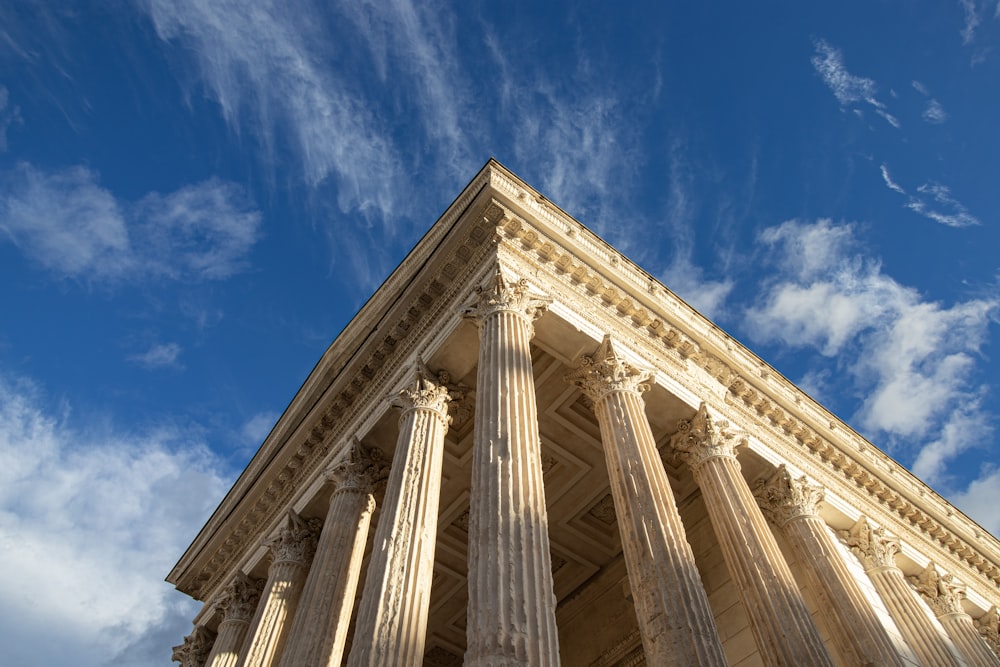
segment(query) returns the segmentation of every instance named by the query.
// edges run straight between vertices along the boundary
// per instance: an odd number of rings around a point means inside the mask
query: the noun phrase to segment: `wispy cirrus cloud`
[[[981,221],[966,208],[961,202],[954,198],[947,186],[932,182],[922,184],[916,188],[915,193],[910,193],[892,178],[888,167],[884,162],[879,168],[886,187],[907,197],[905,207],[918,214],[940,224],[958,228],[980,225]]]
[[[163,661],[171,641],[190,631],[190,620],[198,604],[180,597],[162,579],[231,482],[222,476],[220,463],[189,429],[166,427],[137,431],[105,426],[99,429],[81,428],[69,423],[70,405],[52,410],[41,390],[30,382],[0,374],[0,521],[0,614],[6,620],[0,627],[0,641],[10,664],[152,664]]]
[[[141,353],[132,354],[127,357],[128,361],[146,369],[151,370],[166,368],[175,368],[179,367],[178,359],[183,349],[181,345],[172,341],[171,343],[158,343],[154,344],[147,350]]]
[[[897,183],[892,179],[887,165],[884,163],[880,165],[880,171],[885,185],[890,189],[901,194],[905,194],[905,190]]]
[[[10,103],[9,92],[5,86],[0,85],[0,153],[5,152],[8,148],[8,144],[7,133],[11,126],[22,123],[19,107]]]
[[[932,97],[928,89],[922,82],[914,80],[912,83],[913,88],[927,99],[926,104],[921,116],[926,122],[933,124],[942,124],[946,122],[949,116],[941,103],[936,98]]]
[[[885,438],[913,458],[914,471],[933,483],[946,478],[948,460],[988,440],[983,437],[993,427],[979,405],[984,386],[976,381],[976,358],[1000,307],[997,296],[946,304],[925,300],[920,293],[885,274],[875,258],[866,255],[857,240],[855,226],[820,220],[814,222],[790,221],[764,231],[759,239],[779,274],[765,285],[757,302],[746,314],[747,327],[755,339],[799,347],[813,347],[848,370],[855,390],[864,398],[854,417],[873,436]]]
[[[161,278],[191,281],[224,279],[246,268],[247,256],[258,239],[261,217],[238,186],[215,179],[188,186],[166,195],[151,193],[133,204],[121,201],[100,184],[98,175],[85,165],[50,172],[22,162],[11,171],[0,174],[0,232],[26,256],[58,276],[92,282],[115,283],[125,279]]]
[[[817,39],[814,43],[815,53],[811,60],[813,66],[824,82],[831,90],[842,108],[852,108],[860,114],[859,102],[868,105],[889,124],[898,129],[901,125],[898,119],[889,112],[886,105],[875,97],[879,87],[874,80],[852,74],[846,69],[842,52],[823,39]]]

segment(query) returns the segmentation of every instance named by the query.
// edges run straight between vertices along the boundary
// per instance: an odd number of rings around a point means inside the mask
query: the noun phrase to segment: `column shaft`
[[[596,415],[600,426],[618,524],[644,650],[646,664],[659,666],[726,665],[726,660],[708,600],[661,460],[646,416],[640,391],[645,390],[649,375],[624,362],[614,351],[610,338],[606,337],[595,355],[585,358],[582,368],[566,378],[579,386],[594,402]]]
[[[1000,667],[1000,660],[983,638],[975,627],[972,618],[964,612],[955,612],[940,616],[939,620],[956,647],[966,658],[969,665]]]
[[[352,667],[416,667],[422,665],[433,574],[445,436],[447,428],[447,389],[431,380],[425,369],[418,367],[415,384],[401,393],[399,400],[404,409],[392,468],[371,555],[348,665]]]
[[[240,572],[226,589],[218,605],[224,619],[219,624],[216,640],[206,661],[206,667],[236,667],[240,659],[240,651],[244,643],[250,620],[255,611],[264,581],[251,579]]]
[[[207,667],[236,667],[239,661],[239,649],[243,645],[249,624],[249,619],[226,619],[220,623],[215,643],[206,663]]]
[[[738,591],[748,616],[755,641],[765,664],[786,667],[790,665],[833,665],[788,566],[742,474],[735,456],[736,443],[725,422],[715,424],[703,403],[694,420],[682,420],[671,443],[678,455],[690,465],[699,486],[728,569]]]
[[[343,656],[357,589],[361,565],[375,502],[371,489],[384,475],[380,450],[368,448],[356,440],[349,448],[346,461],[336,464],[327,472],[327,476],[338,485],[331,497],[327,515],[306,581],[299,607],[292,624],[286,649],[281,658],[281,667],[340,667]]]
[[[559,662],[554,596],[533,376],[530,351],[531,318],[545,306],[528,295],[523,281],[509,288],[498,271],[491,286],[481,290],[478,308],[467,310],[480,324],[480,351],[477,377],[469,536],[469,602],[465,667],[557,666]]]

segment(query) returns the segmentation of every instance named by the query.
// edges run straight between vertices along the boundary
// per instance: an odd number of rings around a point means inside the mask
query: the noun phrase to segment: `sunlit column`
[[[954,651],[942,628],[931,618],[895,563],[895,557],[900,549],[899,541],[885,533],[883,527],[876,528],[863,515],[849,531],[840,531],[840,535],[862,563],[875,588],[904,638],[922,664],[946,667],[965,664]]]
[[[254,629],[252,636],[248,636],[247,642],[240,665],[244,667],[270,667],[277,664],[290,629],[298,604],[316,545],[316,541],[322,522],[316,519],[306,520],[289,510],[286,521],[276,536],[266,542],[271,560],[267,581],[253,620],[249,626]]]
[[[996,606],[992,606],[987,613],[974,621],[977,630],[982,638],[996,655],[1000,656],[1000,613]]]
[[[385,479],[386,469],[382,462],[382,452],[376,448],[369,448],[356,439],[347,448],[346,455],[327,470],[326,475],[336,486],[331,496],[328,511],[300,601],[280,663],[282,667],[313,667],[340,666],[343,655],[371,519],[375,506],[373,487]]]
[[[172,648],[172,661],[180,663],[180,667],[204,667],[216,635],[203,626],[195,626],[191,634],[186,636],[182,644]]]
[[[264,582],[263,580],[253,579],[241,572],[234,579],[226,589],[217,605],[223,615],[213,647],[206,661],[207,667],[236,667],[240,658],[239,652],[243,645],[250,621],[255,611]]]
[[[677,433],[671,438],[671,445],[678,457],[689,465],[701,490],[708,513],[730,574],[734,581],[750,621],[751,629],[762,659],[767,665],[832,665],[831,660],[794,579],[740,469],[734,450],[740,443],[728,429],[728,423],[714,420],[703,403],[693,420],[680,420]]]
[[[529,342],[533,333],[532,321],[546,309],[550,300],[529,294],[525,280],[510,285],[498,269],[488,284],[478,290],[478,301],[464,312],[479,325],[480,346],[476,394],[469,537],[469,595],[466,667],[558,666],[559,658],[546,504],[544,495],[536,403]]]
[[[844,561],[826,525],[818,515],[817,508],[825,493],[821,486],[810,484],[805,477],[794,479],[782,464],[770,479],[758,481],[753,493],[765,516],[783,532],[803,570],[810,587],[816,594],[833,639],[846,662],[855,665],[904,665],[902,660],[880,620]]]
[[[951,639],[954,645],[965,658],[969,665],[976,665],[1000,667],[1000,659],[988,645],[975,626],[972,618],[963,610],[961,602],[965,597],[965,588],[955,581],[952,575],[938,573],[935,565],[932,561],[919,575],[908,577],[911,584],[929,606]]]
[[[609,337],[605,338],[594,356],[584,358],[582,367],[567,377],[592,400],[601,431],[618,523],[647,665],[727,665],[710,606],[645,412],[642,392],[647,390],[651,374],[631,366],[617,354]]]
[[[396,450],[371,554],[348,664],[354,667],[415,667],[423,663],[425,639],[433,573],[445,436],[449,422],[447,411],[450,398],[447,387],[435,379],[419,361],[412,383],[400,392],[394,405],[402,408]]]

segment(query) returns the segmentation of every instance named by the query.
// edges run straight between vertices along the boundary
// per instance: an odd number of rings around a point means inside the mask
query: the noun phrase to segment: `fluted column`
[[[305,520],[289,509],[285,524],[276,536],[266,542],[271,560],[266,584],[254,618],[250,625],[254,633],[248,636],[240,663],[241,667],[269,667],[277,665],[294,617],[315,549],[316,541],[322,522],[317,519]]]
[[[466,667],[557,666],[559,658],[546,504],[544,495],[536,403],[529,342],[533,332],[532,321],[544,311],[550,300],[528,294],[525,280],[509,285],[498,269],[489,284],[479,289],[477,302],[464,312],[480,326],[480,348],[477,379],[470,509],[467,638]]]
[[[618,356],[609,337],[605,337],[595,355],[584,358],[582,367],[567,377],[591,399],[599,422],[622,544],[647,664],[660,666],[727,665],[710,606],[645,412],[642,392],[647,391],[651,373],[637,369]]]
[[[880,620],[844,561],[824,522],[818,515],[817,508],[825,493],[821,486],[810,484],[805,477],[794,479],[782,464],[770,479],[758,481],[754,489],[754,495],[765,516],[783,532],[803,570],[810,587],[817,595],[832,636],[845,662],[852,665],[903,666],[903,662]]]
[[[180,667],[204,667],[216,635],[203,626],[195,626],[191,634],[186,636],[182,644],[172,648],[172,661],[180,663]]]
[[[794,579],[740,469],[734,449],[741,444],[723,421],[715,422],[703,403],[693,420],[680,420],[677,433],[671,438],[671,445],[678,457],[689,465],[699,486],[728,569],[735,583],[750,621],[751,629],[762,659],[767,665],[833,665]]]
[[[223,614],[223,620],[220,622],[215,642],[206,662],[207,667],[236,667],[240,658],[239,652],[243,645],[250,621],[255,611],[264,582],[264,580],[252,579],[243,573],[239,573],[226,589],[217,606]]]
[[[876,528],[863,515],[849,531],[840,531],[840,535],[862,563],[875,588],[904,638],[922,664],[944,667],[964,665],[963,661],[956,655],[942,629],[929,616],[914,592],[908,584],[902,572],[895,564],[895,557],[900,549],[899,542],[885,533],[883,527]]]
[[[348,665],[352,667],[415,667],[423,663],[436,541],[445,436],[449,421],[448,413],[449,390],[418,361],[412,383],[400,392],[393,405],[402,408],[396,450],[369,563]]]
[[[376,448],[370,448],[354,438],[345,456],[326,471],[326,477],[336,485],[330,499],[329,508],[299,604],[280,663],[281,667],[340,667],[355,600],[359,576],[371,519],[375,506],[373,487],[385,479],[386,469],[382,462],[382,452]]]
[[[987,613],[975,621],[975,626],[980,635],[994,653],[1000,657],[1000,614],[996,606],[992,606]]]
[[[964,587],[956,582],[952,574],[939,574],[934,563],[930,562],[919,575],[908,577],[910,583],[932,610],[958,650],[965,658],[969,665],[976,665],[1000,667],[1000,659],[987,644],[975,626],[973,620],[962,608],[961,601],[966,595]]]

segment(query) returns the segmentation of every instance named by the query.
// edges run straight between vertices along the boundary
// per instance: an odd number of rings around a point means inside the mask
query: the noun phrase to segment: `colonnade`
[[[309,667],[422,665],[434,559],[444,444],[448,423],[449,388],[419,362],[395,404],[402,409],[395,457],[388,473],[380,451],[355,440],[326,477],[335,485],[323,529],[291,512],[278,535],[267,542],[272,558],[266,583],[239,574],[216,602],[223,616],[214,640],[207,628],[197,628],[173,654],[183,667]],[[559,647],[530,344],[534,322],[550,301],[529,292],[525,281],[509,282],[499,269],[464,313],[480,330],[469,523],[466,667],[558,666]],[[804,478],[795,479],[783,468],[750,489],[735,455],[741,438],[703,404],[694,417],[680,422],[669,449],[693,471],[727,567],[745,609],[761,660],[767,665],[830,665],[834,664],[768,522],[784,537],[824,610],[832,643],[847,664],[903,666],[900,651],[851,572],[817,510],[823,491]],[[624,556],[645,656],[648,665],[726,665],[723,644],[646,414],[643,396],[652,374],[629,364],[607,337],[568,379],[590,399],[599,423]],[[841,536],[858,557],[910,650],[924,665],[1000,664],[973,620],[963,612],[954,587],[933,568],[911,583],[894,564],[899,545],[865,518]],[[345,648],[378,486],[386,489],[348,656]]]

